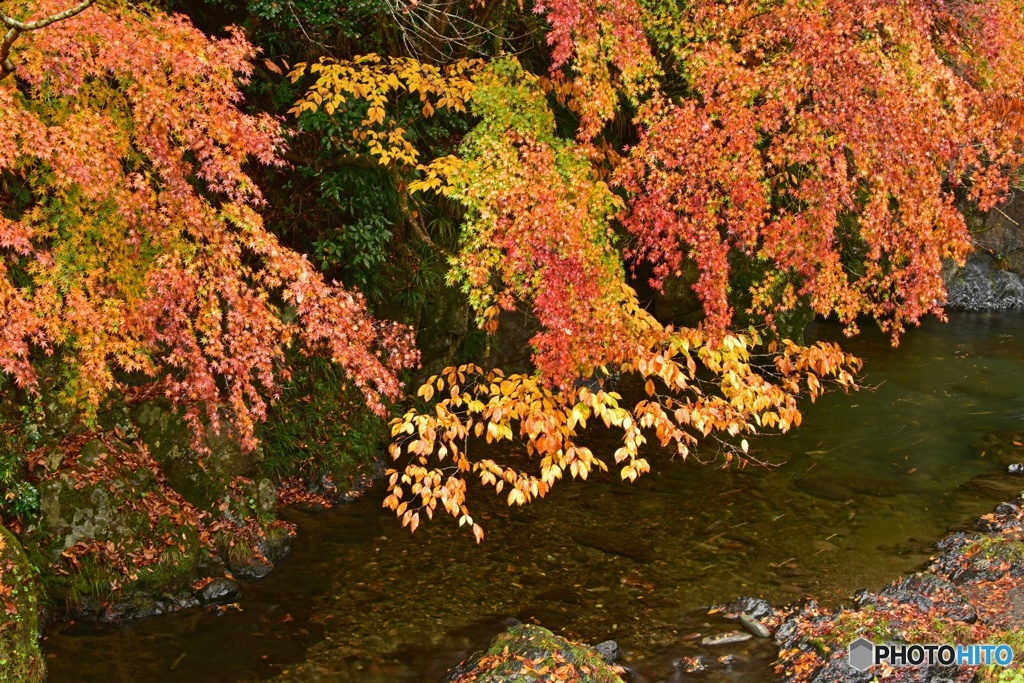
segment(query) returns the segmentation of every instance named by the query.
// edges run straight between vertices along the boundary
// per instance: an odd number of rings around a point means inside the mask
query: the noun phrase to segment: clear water
[[[827,604],[840,604],[861,586],[876,589],[927,561],[932,543],[952,528],[990,510],[997,498],[961,488],[975,476],[998,471],[1000,466],[971,445],[992,431],[1024,429],[1024,316],[955,313],[948,324],[933,321],[908,334],[896,350],[881,335],[868,333],[844,345],[867,360],[864,382],[875,390],[831,394],[806,408],[804,426],[789,435],[763,438],[753,445],[778,468],[728,471],[651,456],[654,472],[631,485],[610,478],[561,484],[543,501],[512,511],[482,492],[475,505],[488,533],[481,547],[446,519],[423,525],[412,537],[379,505],[384,493],[375,489],[356,503],[324,513],[288,513],[301,529],[291,555],[267,580],[246,585],[238,608],[192,611],[115,626],[78,624],[52,628],[45,641],[51,681],[226,681],[263,679],[366,682],[442,680],[444,672],[514,620],[535,621],[565,635],[594,643],[614,637],[640,680],[684,680],[671,666],[675,657],[702,653],[691,635],[729,629],[700,608],[747,593],[783,603],[809,595]],[[714,651],[711,656],[735,654],[702,676],[704,680],[770,681],[771,648],[762,641]],[[837,330],[824,324],[812,334],[833,339]],[[597,434],[593,446],[614,449],[614,441]],[[648,562],[608,553],[609,546]]]

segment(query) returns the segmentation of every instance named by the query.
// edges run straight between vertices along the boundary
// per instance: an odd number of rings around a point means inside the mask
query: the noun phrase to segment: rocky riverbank
[[[260,475],[259,460],[246,455],[226,428],[219,433],[209,428],[198,445],[180,415],[163,398],[148,398],[118,406],[94,429],[69,428],[66,435],[35,450],[30,467],[39,489],[39,514],[20,527],[19,540],[41,572],[46,614],[114,620],[158,614],[207,602],[229,600],[237,591],[236,579],[262,578],[288,551],[291,526],[276,519],[276,487],[270,478]]]
[[[1004,672],[997,667],[951,666],[910,667],[859,672],[849,666],[847,646],[861,636],[877,643],[1008,643],[1020,652],[1024,638],[1024,500],[1005,501],[978,521],[977,531],[952,533],[935,545],[940,552],[921,573],[895,580],[878,593],[862,591],[855,596],[855,609],[822,610],[812,600],[779,612],[769,622],[781,653],[776,671],[786,683],[866,683],[881,675],[889,680],[921,683],[947,681],[1002,681]]]
[[[934,545],[938,552],[921,572],[895,579],[878,593],[861,590],[853,598],[853,606],[828,609],[809,599],[777,609],[762,599],[747,597],[709,609],[704,632],[682,636],[689,653],[674,660],[675,681],[746,680],[744,670],[758,655],[745,656],[745,649],[764,649],[763,643],[771,642],[778,655],[772,670],[758,680],[773,679],[781,683],[867,683],[880,678],[905,683],[989,683],[1024,680],[1024,674],[1015,668],[969,666],[877,667],[861,673],[848,664],[848,645],[861,636],[876,643],[1009,643],[1016,652],[1024,651],[1024,499],[1019,497],[1003,503],[977,521],[972,530],[953,532]],[[606,656],[617,649],[606,643],[598,648],[539,637],[548,632],[519,625],[498,636],[487,650],[474,656],[452,671],[447,680],[458,683],[500,683],[517,670],[533,676],[513,680],[551,681],[560,680],[604,680],[570,667],[579,677],[566,679],[539,674],[533,663],[592,661],[597,658],[612,664],[616,658]],[[987,444],[1003,461],[1024,460],[1024,434],[1006,434],[1001,438],[989,437]],[[646,677],[630,671],[628,667],[616,672],[623,680],[646,683]]]
[[[164,396],[160,386],[136,386],[110,399],[93,419],[61,406],[57,381],[44,373],[43,393],[38,398],[0,402],[0,484],[0,572],[0,682],[40,680],[45,670],[39,652],[40,623],[67,619],[113,621],[156,615],[202,605],[221,605],[237,600],[245,580],[264,578],[289,551],[294,527],[277,516],[279,506],[324,506],[351,498],[368,484],[380,446],[381,425],[360,429],[360,412],[341,389],[324,379],[314,400],[299,390],[283,397],[272,424],[273,437],[261,433],[262,447],[245,453],[237,436],[223,419],[219,430],[203,415],[195,430]],[[312,444],[324,443],[329,455],[314,458]],[[319,377],[314,366],[302,381],[313,382]]]

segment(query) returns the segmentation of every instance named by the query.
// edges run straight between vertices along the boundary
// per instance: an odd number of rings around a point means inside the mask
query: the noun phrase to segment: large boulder
[[[223,575],[225,568],[238,578],[262,579],[288,551],[292,527],[275,519],[276,491],[269,481],[236,477],[219,479],[203,510],[179,493],[146,448],[107,436],[89,441],[65,459],[62,468],[46,476],[40,485],[40,522],[26,538],[52,570],[46,578],[48,596],[59,606],[64,602],[72,613],[114,620],[170,611],[208,599],[193,592],[198,580]],[[176,460],[169,453],[188,453],[179,445],[154,442],[154,448],[164,448],[164,459]],[[211,458],[210,469],[226,478],[225,459]]]
[[[71,612],[109,618],[133,617],[173,610],[192,603],[191,584],[199,575],[218,569],[202,539],[203,531],[198,511],[162,484],[157,465],[144,452],[117,441],[106,444],[97,439],[87,442],[57,471],[48,475],[40,484],[40,515],[37,527],[26,534],[26,540],[55,571],[46,573],[47,591],[52,602],[65,603]]]
[[[496,637],[485,652],[478,653],[451,671],[446,679],[447,683],[540,683],[553,680],[576,681],[580,683],[622,683],[622,669],[607,663],[601,652],[588,646],[569,641],[542,627],[523,624],[511,628]]]
[[[117,454],[98,440],[92,440],[82,446],[74,466],[62,469],[40,482],[40,509],[39,530],[45,541],[45,553],[50,561],[56,561],[62,553],[78,543],[91,540],[110,541],[134,536],[149,525],[146,513],[124,505],[125,501],[150,495],[156,487],[155,476],[150,470],[122,470],[116,466]]]
[[[169,487],[179,494],[190,504],[225,523],[213,522],[213,541],[229,572],[238,578],[253,579],[263,578],[271,571],[275,563],[289,552],[291,535],[289,527],[275,521],[276,489],[271,480],[260,476],[259,465],[263,457],[262,451],[244,452],[237,435],[225,419],[219,431],[207,426],[202,436],[207,452],[199,453],[192,448],[192,432],[178,411],[165,399],[157,397],[140,403],[131,410],[141,439],[160,466]]]
[[[988,434],[974,443],[972,447],[980,456],[989,460],[997,460],[1002,467],[1018,464],[1024,464],[1024,432],[1016,431],[997,431]],[[1021,487],[1024,491],[1024,480],[1021,480]]]
[[[960,310],[998,310],[1024,307],[1024,200],[1016,195],[1006,203],[993,209],[986,215],[966,208],[964,213],[975,249],[962,268],[947,262],[943,275],[947,290],[947,307]]]
[[[244,453],[237,436],[225,420],[218,431],[207,425],[203,437],[207,453],[200,454],[192,449],[192,430],[178,411],[164,397],[142,401],[131,410],[141,438],[149,452],[160,465],[170,487],[179,493],[190,503],[201,509],[212,512],[216,509],[229,483],[237,477],[247,477],[256,473],[262,454],[258,450],[252,453]]]
[[[1007,269],[1005,262],[985,253],[974,253],[969,255],[963,268],[948,264],[944,277],[947,288],[947,306],[957,310],[990,310],[1024,308],[1024,282],[1020,275]]]
[[[17,539],[4,527],[0,525],[0,683],[30,683],[44,680],[45,669],[38,642],[39,628],[34,573]]]

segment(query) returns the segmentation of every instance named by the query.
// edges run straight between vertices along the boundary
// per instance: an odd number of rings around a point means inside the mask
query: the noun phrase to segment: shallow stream
[[[826,604],[842,604],[859,587],[878,589],[898,574],[914,570],[927,560],[933,543],[949,530],[991,510],[1001,493],[968,481],[1001,470],[998,462],[977,443],[990,432],[1024,429],[1024,315],[951,314],[949,324],[933,321],[907,334],[897,350],[878,333],[867,333],[843,345],[866,360],[864,381],[875,390],[830,394],[806,408],[803,427],[788,435],[761,438],[751,446],[780,467],[728,471],[651,456],[653,472],[630,486],[611,477],[560,483],[545,500],[512,511],[481,491],[474,505],[488,533],[482,546],[445,518],[424,525],[412,536],[379,507],[384,493],[378,488],[352,504],[325,513],[287,512],[300,528],[291,554],[268,579],[246,585],[238,607],[191,611],[114,626],[79,624],[53,628],[44,641],[51,682],[296,680],[364,683],[443,680],[444,672],[516,620],[537,622],[559,633],[593,643],[613,637],[623,647],[625,662],[641,680],[769,681],[773,653],[765,641],[713,651],[717,663],[697,679],[675,670],[671,662],[681,656],[703,653],[692,634],[718,632],[731,626],[706,616],[701,607],[747,594],[782,604],[808,595]],[[592,446],[615,450],[614,437],[596,436]],[[811,334],[835,339],[836,329],[821,324]]]

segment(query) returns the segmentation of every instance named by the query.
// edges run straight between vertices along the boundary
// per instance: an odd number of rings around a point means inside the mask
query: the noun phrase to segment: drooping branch
[[[15,66],[10,58],[10,52],[13,45],[22,33],[40,29],[62,20],[72,17],[82,12],[93,4],[96,0],[83,0],[79,4],[66,10],[32,22],[23,22],[8,16],[0,9],[0,20],[8,29],[0,43],[0,81],[15,71]]]

